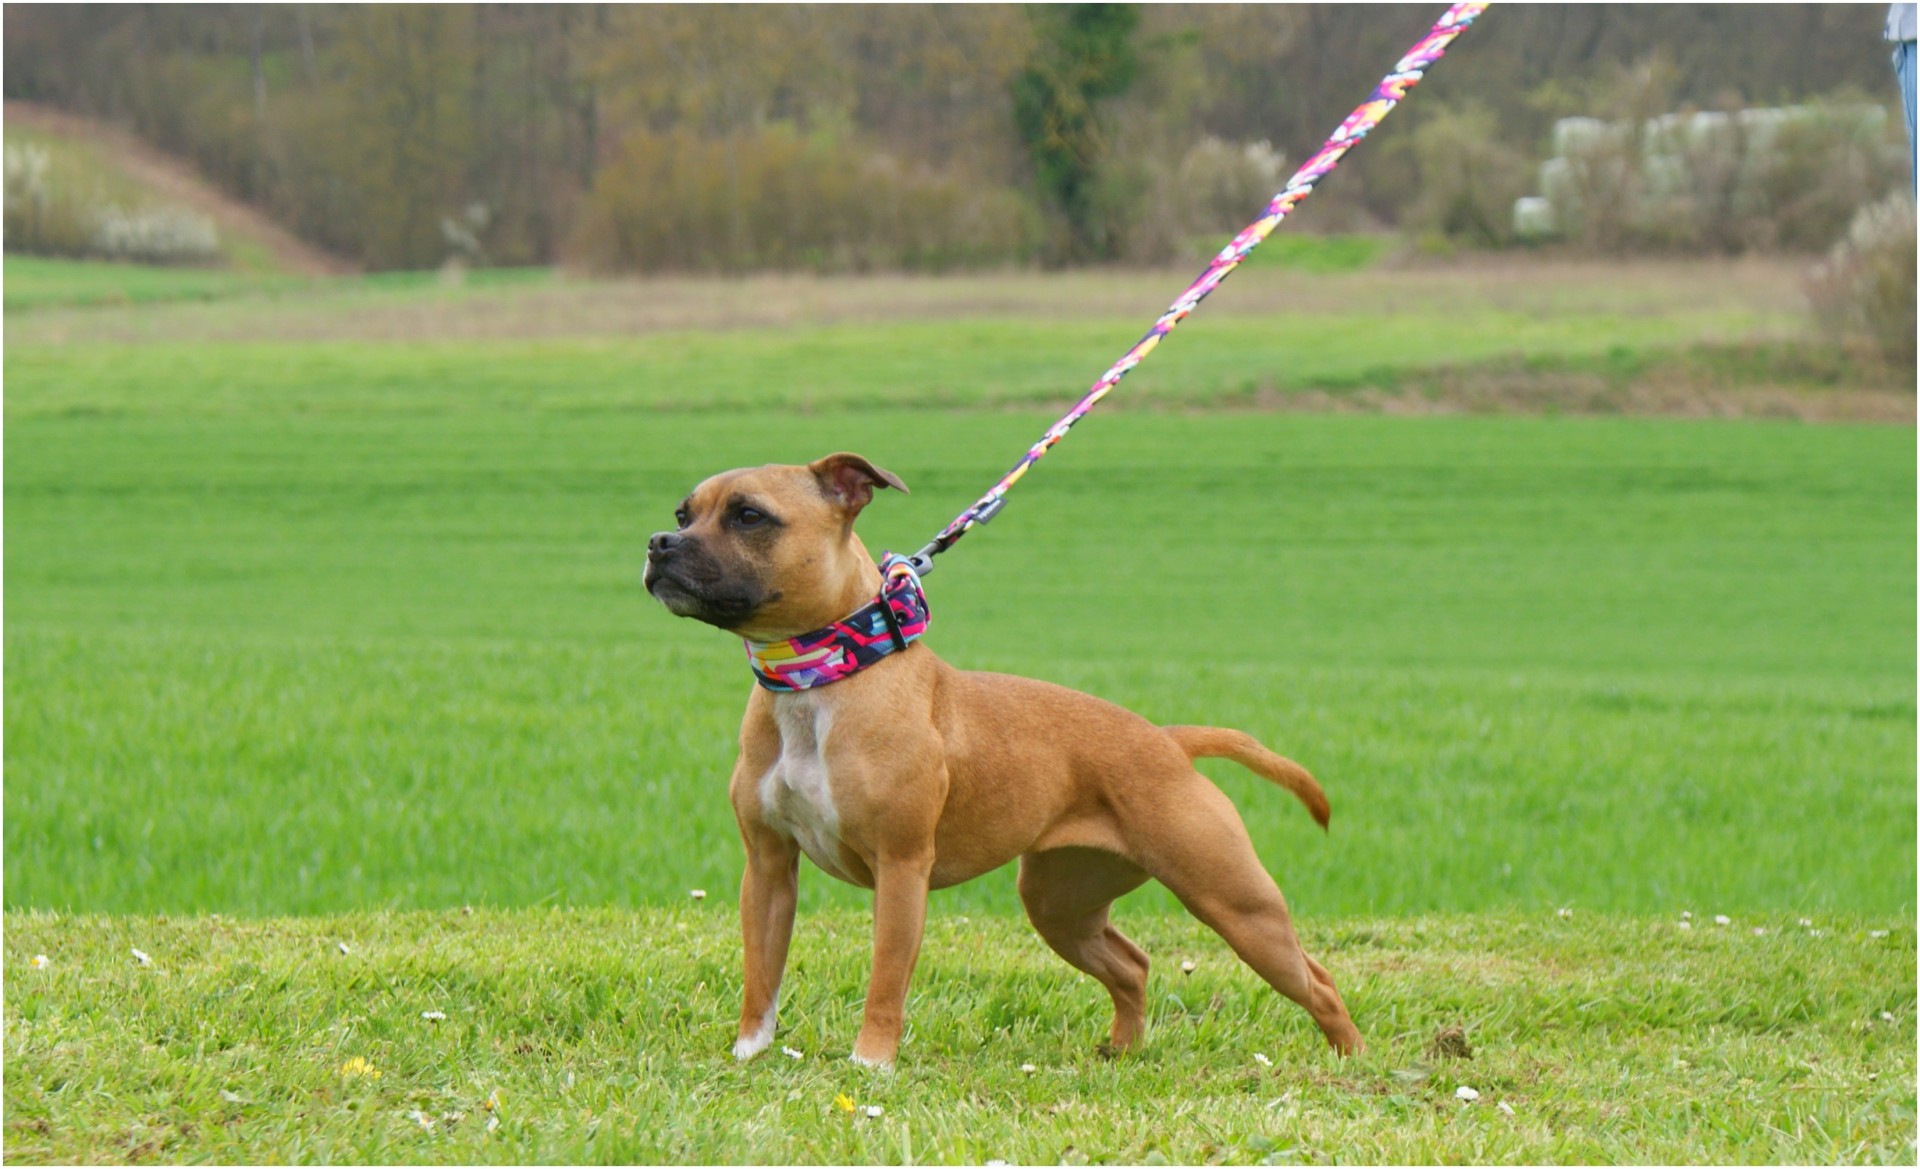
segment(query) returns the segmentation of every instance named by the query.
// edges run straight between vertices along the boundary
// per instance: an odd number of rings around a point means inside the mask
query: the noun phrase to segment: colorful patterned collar
[[[930,621],[927,600],[919,579],[906,557],[888,553],[880,561],[884,584],[878,597],[852,614],[818,631],[769,643],[745,640],[747,661],[760,685],[770,691],[787,692],[809,689],[839,681],[871,665],[891,653],[902,650],[924,633]]]

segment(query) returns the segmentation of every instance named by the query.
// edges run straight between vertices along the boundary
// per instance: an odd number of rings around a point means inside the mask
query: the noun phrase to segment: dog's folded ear
[[[903,493],[910,493],[903,481],[891,472],[876,466],[860,455],[839,451],[808,464],[821,486],[822,491],[829,499],[850,512],[857,513],[869,503],[876,487],[890,487]]]

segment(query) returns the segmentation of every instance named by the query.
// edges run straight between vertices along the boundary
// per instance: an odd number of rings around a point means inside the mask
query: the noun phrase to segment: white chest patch
[[[773,706],[781,741],[781,755],[760,781],[762,817],[772,827],[792,837],[820,868],[839,879],[848,880],[839,863],[839,824],[823,749],[832,726],[832,709],[806,691],[775,695]]]

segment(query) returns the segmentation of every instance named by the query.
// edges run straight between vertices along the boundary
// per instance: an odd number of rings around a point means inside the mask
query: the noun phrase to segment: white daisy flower
[[[1885,938],[1890,935],[1890,931],[1885,929],[1875,930],[1870,931],[1869,936],[1873,938]]]
[[[337,950],[343,955],[347,955],[351,953],[349,946],[346,942],[341,941],[337,943]]]
[[[433,1022],[444,1021],[447,1017],[445,1013],[437,1010],[428,1010],[421,1013],[422,1020]]]
[[[1480,1095],[1478,1091],[1471,1087],[1466,1085],[1460,1085],[1456,1090],[1455,1096],[1459,1099],[1469,1103],[1478,1099]]]
[[[1715,916],[1714,920],[1717,925],[1726,926],[1732,924],[1732,920],[1728,915],[1721,914]]]
[[[1751,933],[1755,936],[1764,936],[1767,932],[1764,927],[1754,927]]]
[[[1515,1116],[1515,1111],[1511,1105],[1503,1100],[1496,1103],[1497,1110],[1509,1116]]]
[[[862,1110],[865,1116],[871,1119],[877,1119],[883,1115],[884,1110],[881,1106],[875,1105],[866,1105]]]
[[[46,954],[35,954],[31,960],[31,966],[36,969],[46,969],[50,964],[50,960]]]
[[[788,1057],[796,1061],[804,1059],[804,1054],[800,1051],[789,1046],[781,1046],[782,1053]]]
[[[1680,915],[1683,920],[1690,920],[1693,916],[1690,910],[1683,910],[1681,915]]]
[[[1814,925],[1811,919],[1805,917],[1798,919],[1798,925],[1803,928],[1810,928]]]
[[[1197,968],[1196,963],[1190,960],[1183,960],[1179,968],[1183,974],[1192,974]]]
[[[1690,930],[1692,927],[1692,921],[1682,919],[1678,924],[1678,928],[1685,930]]]
[[[1030,1063],[1022,1063],[1019,1069],[1022,1073],[1031,1075],[1037,1071],[1036,1066]]]
[[[1274,1065],[1271,1060],[1266,1054],[1256,1051],[1253,1055],[1253,1059],[1258,1063],[1264,1067],[1270,1067]]]
[[[1573,910],[1569,907],[1562,907],[1556,910],[1556,916],[1564,919],[1573,917]]]
[[[707,895],[705,890],[696,888],[689,891],[690,898],[696,901],[703,900]]]
[[[144,967],[151,965],[151,959],[149,955],[140,949],[130,947],[131,954],[138,964]]]

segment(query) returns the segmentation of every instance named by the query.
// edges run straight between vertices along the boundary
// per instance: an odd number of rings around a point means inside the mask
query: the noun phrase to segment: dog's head
[[[853,612],[876,594],[881,580],[872,560],[853,531],[853,522],[878,487],[908,491],[900,478],[855,454],[842,452],[802,465],[771,465],[723,472],[700,483],[675,510],[676,529],[651,536],[643,579],[646,589],[676,615],[690,617],[756,641],[771,641],[816,630]]]

